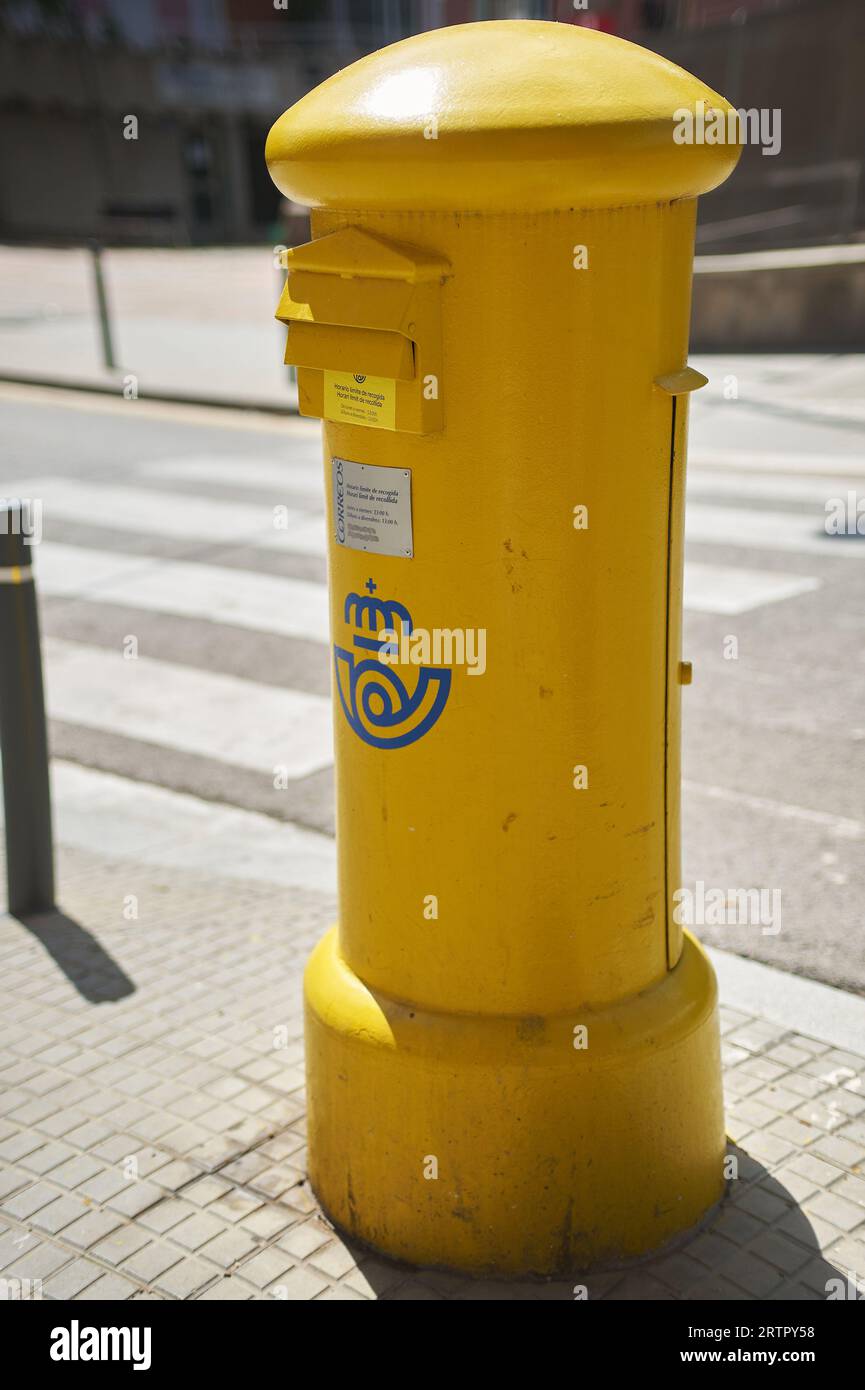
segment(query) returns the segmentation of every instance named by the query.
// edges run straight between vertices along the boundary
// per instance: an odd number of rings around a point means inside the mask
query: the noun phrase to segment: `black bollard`
[[[89,246],[92,260],[93,276],[104,368],[112,371],[116,368],[109,307],[102,260],[102,249],[98,242],[92,241]]]
[[[54,908],[54,870],[47,740],[38,618],[32,563],[33,549],[22,532],[26,513],[15,503],[0,508],[0,752],[3,775],[8,902],[9,911],[18,918]]]

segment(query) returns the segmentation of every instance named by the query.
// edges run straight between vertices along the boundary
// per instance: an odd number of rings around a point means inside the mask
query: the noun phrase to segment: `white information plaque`
[[[334,537],[338,545],[371,553],[409,557],[413,556],[413,541],[411,495],[411,470],[363,464],[335,457],[332,462]]]

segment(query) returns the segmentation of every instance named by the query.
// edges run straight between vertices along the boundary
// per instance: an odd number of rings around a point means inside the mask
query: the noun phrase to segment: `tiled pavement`
[[[407,1268],[350,1246],[323,1219],[305,1181],[300,973],[309,948],[332,916],[333,905],[321,894],[104,862],[81,851],[64,851],[60,862],[67,919],[26,926],[8,917],[0,919],[0,1277],[0,1294],[58,1299],[573,1299],[575,1282],[505,1284]],[[824,1299],[828,1279],[852,1276],[865,1286],[865,1059],[729,1009],[724,1014],[728,1126],[740,1173],[711,1222],[674,1251],[640,1266],[584,1279],[590,1297],[610,1299]]]

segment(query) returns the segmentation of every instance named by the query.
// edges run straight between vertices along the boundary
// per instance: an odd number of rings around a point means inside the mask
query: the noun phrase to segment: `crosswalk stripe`
[[[37,566],[38,589],[45,596],[122,604],[148,611],[200,619],[322,643],[328,642],[329,622],[327,591],[325,585],[193,562],[152,560],[46,541],[40,548]],[[688,561],[685,568],[684,608],[707,613],[736,614],[820,588],[819,578],[730,566],[713,566]]]
[[[323,473],[320,458],[310,459],[300,458],[294,453],[283,459],[217,455],[187,456],[160,459],[138,465],[138,471],[142,476],[182,481],[213,482],[233,485],[240,489],[248,487],[300,494],[323,502]]]
[[[203,672],[145,656],[125,660],[121,653],[51,638],[45,644],[48,709],[52,718],[257,770],[272,776],[277,768],[284,768],[287,776],[295,779],[332,764],[331,701],[322,697],[265,686],[232,676]]]
[[[323,555],[326,547],[324,518],[286,509],[277,528],[274,507],[264,504],[240,503],[161,492],[133,486],[57,477],[45,477],[4,484],[4,496],[41,499],[46,517],[55,517],[123,531],[141,532],[194,542],[248,545],[303,554]]]
[[[709,613],[734,615],[820,588],[820,581],[816,578],[727,566],[714,566],[689,562],[685,564],[684,585],[684,605],[687,610]]]
[[[259,813],[201,800],[191,795],[54,759],[51,771],[56,840],[62,845],[118,859],[223,878],[248,880],[330,893],[335,891],[335,849],[333,840],[318,832],[275,820]]]
[[[835,477],[820,479],[808,479],[800,476],[764,475],[717,470],[705,470],[692,473],[688,479],[687,498],[750,498],[782,504],[789,502],[800,502],[809,504],[815,508],[814,520],[818,526],[822,526],[826,513],[826,503],[832,499],[846,499],[852,489],[851,480]]]
[[[161,492],[132,486],[54,478],[43,478],[7,484],[5,495],[42,499],[47,517],[54,516],[117,529],[206,543],[243,544],[298,553],[321,555],[326,552],[325,518],[285,510],[277,530],[273,508],[265,504],[239,503]],[[865,546],[841,542],[822,531],[824,516],[812,517],[798,513],[709,505],[695,501],[687,508],[686,539],[715,544],[850,557],[865,555]]]
[[[688,459],[689,472],[707,467],[749,472],[817,475],[821,474],[839,475],[846,478],[865,478],[865,455],[847,455],[841,452],[825,455],[814,453],[801,454],[777,451],[760,451],[744,447],[721,449],[690,447]]]
[[[686,541],[741,548],[754,548],[815,554],[826,558],[841,557],[852,559],[865,557],[865,543],[858,545],[855,539],[828,536],[823,529],[823,518],[787,512],[706,505],[694,502],[686,508]]]
[[[329,625],[327,589],[317,583],[192,562],[157,560],[71,546],[47,541],[38,548],[37,577],[40,593],[50,597],[71,597],[115,603],[166,614],[200,619],[319,642],[327,641]]]
[[[851,459],[846,477],[843,456],[820,457],[821,468],[812,470],[795,467],[787,470],[782,468],[789,455],[753,455],[753,467],[737,467],[733,460],[752,457],[731,452],[729,465],[719,461],[727,455],[704,454],[689,462],[688,494],[699,496],[751,497],[780,503],[791,501],[811,503],[819,507],[822,514],[826,499],[845,496],[856,473],[865,478],[865,460]],[[298,494],[323,502],[323,475],[320,461],[293,457],[289,460],[241,456],[231,457],[206,455],[162,459],[140,465],[138,470],[143,476],[177,481],[212,482],[234,485],[239,489],[250,487]],[[820,476],[804,477],[805,472],[819,472]],[[771,460],[764,469],[758,465],[763,460]],[[798,462],[806,463],[811,456],[802,456]]]
[[[830,813],[741,792],[737,790],[683,779],[682,786],[684,792],[770,815],[779,819],[796,821],[825,829],[840,838],[857,840],[865,839],[865,823]]]

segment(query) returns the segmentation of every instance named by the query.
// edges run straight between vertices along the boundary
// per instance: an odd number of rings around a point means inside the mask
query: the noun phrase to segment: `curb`
[[[225,397],[212,397],[145,389],[139,390],[136,400],[157,402],[194,407],[213,408],[271,414],[277,416],[299,416],[297,404],[292,401],[282,405],[266,400],[247,400]],[[0,370],[0,383],[15,385],[83,392],[120,398],[121,392],[117,383],[72,378],[60,379],[24,374],[15,374]]]
[[[731,953],[703,945],[716,971],[722,1005],[753,1015],[841,1050],[861,1055],[865,1052],[865,998]]]

